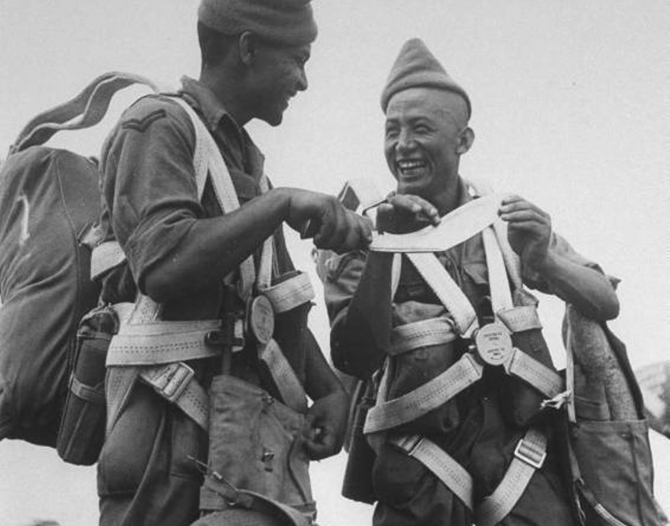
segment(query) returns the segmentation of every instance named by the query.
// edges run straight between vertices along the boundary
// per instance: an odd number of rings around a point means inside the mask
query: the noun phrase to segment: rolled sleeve
[[[170,260],[197,219],[205,215],[198,198],[193,165],[194,132],[186,114],[175,102],[163,97],[147,97],[139,101],[126,112],[105,145],[101,160],[103,176],[103,196],[110,213],[112,228],[127,257],[130,268],[141,291],[148,271]]]
[[[570,261],[584,267],[591,268],[608,277],[614,288],[621,281],[617,278],[606,274],[599,264],[581,255],[570,245],[566,239],[556,233],[552,233],[549,250]],[[527,268],[522,265],[522,277],[524,284],[530,288],[546,294],[555,294],[549,283],[538,273]]]

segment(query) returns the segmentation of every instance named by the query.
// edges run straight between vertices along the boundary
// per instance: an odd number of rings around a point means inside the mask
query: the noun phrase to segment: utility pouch
[[[648,437],[648,428],[646,420],[619,421],[590,421],[584,420],[572,428],[571,442],[581,476],[575,483],[577,492],[587,503],[587,524],[604,524],[610,526],[641,524],[659,526],[664,523],[653,495],[653,466]]]
[[[81,465],[92,465],[97,461],[104,440],[106,412],[104,389],[106,355],[112,336],[118,332],[119,324],[118,316],[111,306],[103,306],[90,311],[81,321],[78,329],[67,397],[57,439],[57,450],[60,457],[66,462]]]
[[[363,432],[364,426],[368,411],[375,403],[375,390],[374,383],[370,380],[359,386],[359,394],[355,402],[355,408],[349,433],[350,438],[347,462],[342,487],[342,495],[346,498],[356,501],[372,504],[377,500],[372,485],[372,471],[376,454],[368,442]]]
[[[229,375],[219,375],[214,378],[210,387],[209,463],[207,469],[227,486],[243,491],[253,492],[299,511],[311,523],[316,513],[308,470],[309,459],[303,445],[305,417],[272,397],[264,390],[250,383]],[[210,485],[206,484],[201,488],[200,505],[202,512],[209,513],[230,509],[232,503]]]

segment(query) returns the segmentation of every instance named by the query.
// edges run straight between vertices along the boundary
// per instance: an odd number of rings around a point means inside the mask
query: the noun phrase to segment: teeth
[[[398,161],[397,164],[400,170],[404,172],[407,171],[424,168],[426,165],[424,161],[416,160],[407,160],[403,161]]]

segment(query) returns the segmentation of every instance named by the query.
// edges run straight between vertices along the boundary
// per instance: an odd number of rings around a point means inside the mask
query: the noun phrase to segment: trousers
[[[100,526],[188,526],[199,517],[199,493],[202,477],[193,459],[205,460],[207,451],[207,434],[176,407],[162,398],[148,386],[138,382],[131,392],[127,406],[107,437],[99,459],[97,479],[100,510]]]

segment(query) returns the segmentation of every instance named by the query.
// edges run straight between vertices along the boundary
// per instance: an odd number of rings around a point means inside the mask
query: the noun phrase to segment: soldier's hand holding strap
[[[308,411],[306,416],[305,449],[312,460],[317,460],[337,454],[341,450],[346,429],[349,402],[347,393],[342,389],[337,390],[315,401]]]
[[[370,220],[346,209],[335,196],[298,189],[287,189],[289,193],[288,207],[286,220],[290,227],[302,233],[304,237],[313,237],[314,243],[318,248],[334,250],[339,253],[366,247],[371,241],[372,224]]]

